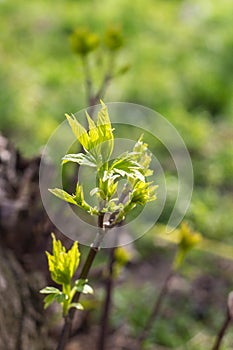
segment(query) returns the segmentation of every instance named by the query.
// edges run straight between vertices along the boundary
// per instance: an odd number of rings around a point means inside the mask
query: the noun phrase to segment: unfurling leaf
[[[55,300],[55,298],[56,294],[51,294],[47,295],[44,299],[44,309],[47,309],[49,305],[50,306]]]
[[[59,289],[52,286],[48,286],[40,290],[40,293],[46,295],[44,299],[44,307],[45,309],[54,302],[61,304],[63,312],[63,316],[67,315],[70,308],[74,307],[81,310],[84,308],[80,303],[73,302],[76,293],[93,294],[93,289],[87,284],[87,280],[82,280],[84,279],[76,280],[73,284],[72,280],[75,273],[79,264],[80,254],[78,248],[78,242],[74,242],[73,246],[67,252],[65,247],[62,244],[60,240],[56,240],[55,236],[52,232],[53,244],[53,249],[52,254],[46,252],[48,260],[49,270],[53,281],[62,286],[62,290]]]
[[[75,160],[74,154],[71,158],[73,159],[68,159],[68,155],[63,158],[63,161],[75,161],[80,164],[80,162],[87,160],[95,164],[96,167],[100,167],[108,161],[112,153],[113,149],[114,142],[113,131],[109,117],[107,108],[101,100],[102,107],[98,114],[97,121],[96,125],[87,112],[86,115],[89,127],[89,131],[86,130],[77,120],[74,116],[70,116],[66,113],[66,117],[74,134],[87,153],[87,154],[82,157],[79,153]],[[90,166],[90,162],[88,165]]]
[[[125,152],[115,159],[112,163],[110,169],[114,172],[119,174],[123,177],[125,176],[129,178],[140,179],[144,182],[145,179],[142,172],[142,166],[136,161],[136,157],[139,155],[135,152]]]
[[[96,167],[96,162],[94,157],[89,153],[86,154],[80,153],[76,154],[69,154],[65,155],[62,159],[62,164],[64,164],[68,162],[72,162],[76,163],[80,165],[83,165],[92,167]]]
[[[79,310],[84,310],[84,308],[81,303],[71,303],[68,308],[68,309],[73,308],[75,308]]]
[[[138,180],[140,181],[137,181],[131,193],[130,194],[130,202],[133,203],[138,204],[143,206],[144,205],[148,202],[152,201],[156,199],[156,190],[158,186],[152,186],[152,184],[150,183],[146,183],[142,181]]]
[[[79,292],[80,292],[84,294],[92,294],[94,293],[93,288],[89,285],[87,284],[87,280],[80,279],[75,281],[75,285],[74,287],[78,293]]]
[[[41,294],[55,294],[60,293],[60,290],[57,288],[48,286],[46,287],[41,290],[40,291]]]
[[[53,254],[46,252],[48,260],[49,268],[51,275],[52,280],[58,284],[63,285],[69,285],[78,266],[79,262],[80,254],[78,248],[78,242],[74,242],[72,247],[67,253],[65,248],[60,241],[56,239],[54,234],[52,234],[53,242]]]
[[[64,293],[62,293],[59,289],[52,287],[46,287],[39,292],[42,294],[47,294],[47,295],[44,299],[44,307],[45,309],[51,304],[55,301],[59,303],[63,303],[66,300],[68,300],[68,295]]]
[[[74,134],[78,140],[85,150],[88,150],[90,145],[90,141],[89,136],[86,130],[77,120],[74,115],[70,116],[67,114],[66,113],[66,117],[71,128]]]
[[[112,176],[110,175],[114,175],[109,172],[105,171],[104,174],[103,178],[100,178],[99,181],[99,192],[97,192],[98,195],[104,200],[105,200],[109,201],[116,191],[118,183],[116,182],[115,184],[114,179],[119,176]]]
[[[153,174],[153,171],[148,167],[150,167],[151,159],[152,158],[151,154],[148,150],[148,145],[142,141],[143,137],[143,135],[141,135],[141,136],[135,145],[133,151],[135,152],[136,156],[136,161],[140,164],[141,168],[141,173],[142,171],[143,175],[147,177]]]
[[[67,193],[67,192],[61,189],[56,188],[54,189],[49,189],[49,191],[57,197],[69,203],[77,205],[77,203],[75,199],[75,195],[71,195]]]
[[[65,191],[61,189],[56,188],[54,189],[49,189],[49,191],[57,197],[67,202],[75,205],[78,206],[84,210],[92,215],[98,215],[98,209],[95,207],[91,207],[84,199],[83,189],[82,186],[77,183],[76,188],[76,193],[71,195],[69,194]]]

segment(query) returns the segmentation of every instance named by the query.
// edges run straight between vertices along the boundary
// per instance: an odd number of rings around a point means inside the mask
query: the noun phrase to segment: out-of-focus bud
[[[117,262],[118,263],[122,266],[124,266],[129,262],[131,258],[131,254],[130,253],[126,248],[119,247],[115,249],[115,254],[114,252],[115,259]]]
[[[179,248],[182,250],[186,251],[190,250],[198,244],[202,239],[202,238],[201,234],[197,232],[193,232],[189,226],[186,222],[184,222],[181,224],[180,231],[180,235]]]
[[[109,27],[106,31],[104,38],[104,43],[107,48],[111,51],[115,51],[119,49],[123,46],[124,42],[124,39],[122,33],[121,28],[117,27]]]
[[[92,51],[96,49],[99,45],[100,40],[98,35],[84,28],[77,28],[72,34],[70,38],[71,46],[73,51],[78,54],[82,56],[85,56]]]
[[[188,252],[194,248],[195,246],[199,244],[202,239],[202,235],[201,234],[197,232],[193,232],[189,226],[186,222],[183,222],[180,227],[179,232],[178,249],[174,259],[173,266],[174,270],[177,270],[182,264]]]
[[[113,274],[115,278],[119,277],[120,274],[122,270],[127,264],[131,259],[132,257],[130,253],[127,249],[120,247],[119,247],[115,249],[114,255],[115,259],[114,270]]]
[[[233,291],[231,291],[228,296],[228,309],[230,317],[233,318]]]

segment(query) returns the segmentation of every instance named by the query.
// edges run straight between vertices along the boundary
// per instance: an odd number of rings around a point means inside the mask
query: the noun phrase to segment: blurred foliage
[[[147,350],[154,349],[156,343],[164,349],[195,350],[207,350],[213,342],[214,336],[219,323],[222,319],[221,308],[212,302],[206,305],[206,312],[204,318],[199,318],[195,311],[195,300],[190,300],[190,296],[184,293],[172,292],[164,305],[159,322],[155,323],[152,329],[151,335],[144,344],[143,349]],[[135,338],[142,328],[150,312],[151,304],[151,299],[154,298],[154,290],[149,282],[140,287],[140,293],[135,293],[135,288],[133,285],[128,288],[118,289],[115,293],[115,308],[112,317],[112,321],[115,327],[120,327],[125,323],[127,323],[132,336]],[[223,348],[225,350],[231,349],[233,337],[230,331],[226,339],[225,337]],[[125,310],[130,308],[131,313],[126,313]],[[177,317],[177,315],[182,312],[182,317]]]
[[[120,28],[116,27],[112,27],[108,28],[105,34],[105,39],[104,41],[106,48],[110,50],[111,51],[115,51],[119,49],[123,46],[124,40]]]
[[[94,67],[103,66],[103,57],[99,54],[99,50],[113,51],[125,45],[119,53],[120,67],[124,71],[132,64],[131,72],[110,84],[105,100],[135,102],[156,110],[171,121],[184,139],[192,156],[195,178],[195,185],[192,203],[186,218],[205,236],[233,243],[233,229],[229,217],[233,209],[232,197],[233,187],[233,120],[232,115],[233,87],[232,83],[233,61],[233,32],[232,21],[233,3],[229,0],[178,0],[162,0],[134,1],[133,7],[131,1],[65,1],[38,0],[31,2],[25,0],[11,1],[1,0],[0,5],[0,80],[0,128],[3,133],[11,138],[26,155],[36,154],[45,143],[53,130],[63,120],[65,112],[72,113],[86,107],[85,91],[83,77],[83,68],[79,58],[71,51],[69,39],[75,28],[80,28],[79,37],[91,36],[91,48],[95,49],[95,56],[90,52],[90,65],[97,87],[101,76]],[[160,220],[165,224],[174,202],[175,170],[162,146],[155,142],[153,151],[162,155],[162,160],[167,169],[168,201]],[[97,47],[98,37],[105,38]]]
[[[99,40],[98,36],[94,33],[90,32],[86,29],[76,29],[71,35],[70,39],[71,41],[71,45],[74,52],[81,55],[81,56],[85,56],[86,55],[97,48],[99,44]]]
[[[212,346],[216,332],[223,319],[223,307],[225,309],[227,295],[232,288],[232,265],[228,265],[228,268],[223,269],[224,264],[230,264],[227,260],[217,258],[216,255],[210,254],[194,249],[188,254],[185,264],[182,265],[180,271],[171,283],[169,293],[163,304],[159,320],[152,327],[150,336],[145,343],[143,349],[154,349],[156,343],[165,349],[194,350],[206,350]],[[151,311],[155,297],[160,292],[162,276],[166,275],[167,267],[160,261],[164,260],[172,262],[175,251],[174,246],[165,242],[157,237],[151,233],[143,238],[144,245],[137,243],[137,250],[144,257],[138,266],[134,269],[142,276],[138,279],[133,278],[127,280],[127,289],[124,285],[119,285],[114,294],[114,311],[112,314],[112,322],[115,327],[120,329],[126,323],[130,333],[133,337],[137,337],[144,325]],[[224,339],[223,349],[228,350],[232,349],[233,333],[229,331],[227,335]],[[152,253],[148,259],[148,250],[149,246],[154,246]],[[151,272],[154,271],[153,280],[151,284]],[[179,230],[177,230],[177,240],[179,235]],[[147,259],[144,258],[146,249]],[[147,239],[148,248],[145,243]],[[137,284],[135,289],[135,280]],[[131,310],[127,313],[125,310]],[[149,268],[150,274],[147,273]]]

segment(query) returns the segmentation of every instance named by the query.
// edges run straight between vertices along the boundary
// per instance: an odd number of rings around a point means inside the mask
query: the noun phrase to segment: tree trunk
[[[41,299],[38,292],[40,282],[37,274],[37,280],[36,282],[32,275],[26,274],[12,253],[12,252],[0,248],[0,349],[9,350],[26,350],[30,349],[37,350],[48,350],[53,348],[48,336],[44,319],[43,314]]]
[[[41,203],[38,182],[40,157],[29,160],[22,157],[9,142],[8,140],[0,135],[0,349],[9,350],[44,350],[55,349],[48,335],[43,309],[43,305],[39,290],[47,284],[46,279],[47,264],[44,252],[48,247],[51,225]]]

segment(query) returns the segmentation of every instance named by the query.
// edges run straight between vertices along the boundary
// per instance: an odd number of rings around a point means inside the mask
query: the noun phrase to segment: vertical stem
[[[232,318],[231,317],[229,310],[228,309],[223,323],[217,336],[213,347],[212,350],[219,350],[224,336],[226,332],[228,327],[230,324]]]
[[[86,97],[87,101],[90,106],[92,105],[93,94],[92,89],[92,80],[89,67],[89,63],[86,56],[83,56],[82,59],[83,69],[84,73],[84,77],[86,93]]]
[[[58,345],[56,349],[57,350],[64,350],[70,335],[71,326],[72,322],[72,320],[70,316],[70,314],[68,314],[64,319],[64,324],[60,337]]]
[[[68,314],[64,319],[64,324],[56,350],[64,350],[68,340],[70,336],[72,325],[72,321],[74,317],[76,310],[75,308],[71,308]],[[91,246],[87,257],[85,263],[83,267],[80,275],[80,279],[85,279],[87,278],[95,258],[100,248],[99,246],[94,246],[96,247]],[[101,229],[103,228],[104,214],[100,214],[98,218],[98,228]],[[81,293],[77,292],[73,298],[73,302],[78,302],[80,298]]]
[[[108,272],[106,283],[106,287],[105,292],[106,292],[101,319],[100,326],[100,330],[97,348],[99,350],[103,350],[105,349],[106,341],[108,330],[109,317],[111,305],[112,297],[112,293],[114,281],[113,276],[113,270],[115,259],[115,248],[111,248],[110,251],[109,257]]]
[[[159,295],[155,303],[151,313],[146,323],[142,332],[138,338],[139,344],[141,350],[141,346],[146,339],[148,337],[154,322],[157,318],[161,308],[163,302],[169,290],[169,283],[174,274],[174,272],[175,271],[171,270],[164,282],[159,294]]]
[[[94,98],[96,103],[100,102],[99,101],[99,99],[103,98],[108,87],[108,86],[113,78],[113,74],[112,74],[114,67],[115,62],[114,61],[114,55],[110,53],[109,54],[106,71],[103,77],[103,79],[98,91],[95,96]]]

